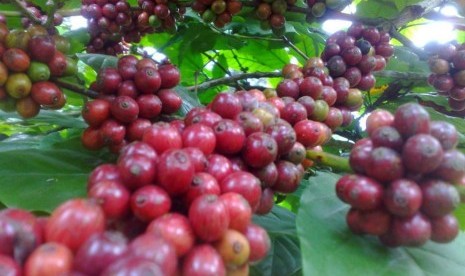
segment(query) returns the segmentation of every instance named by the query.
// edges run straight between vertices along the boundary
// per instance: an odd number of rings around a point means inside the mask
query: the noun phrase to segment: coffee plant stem
[[[282,36],[282,40],[283,40],[285,44],[292,48],[292,49],[306,60],[308,60],[308,56],[304,53],[291,42],[286,36]]]
[[[69,90],[76,93],[92,98],[96,98],[98,97],[98,93],[95,91],[88,89],[85,88],[79,85],[65,81],[60,79],[53,79],[53,82],[57,85],[61,87]]]
[[[316,151],[310,149],[306,151],[306,158],[311,160],[318,164],[328,166],[338,171],[347,172],[349,173],[352,172],[348,159],[325,152],[320,151]]]
[[[210,80],[198,85],[187,87],[187,90],[191,91],[198,90],[204,90],[215,86],[227,84],[236,82],[236,81],[245,79],[254,78],[277,78],[282,76],[282,72],[254,72],[252,73],[247,73],[239,74],[228,77],[221,78]]]
[[[50,27],[53,25],[54,15],[57,10],[57,6],[53,0],[47,0],[46,4],[47,8],[47,19],[45,23],[44,24],[45,27]]]
[[[41,20],[36,17],[33,13],[26,8],[20,0],[11,0],[11,2],[17,6],[21,11],[24,14],[35,24],[42,24]]]

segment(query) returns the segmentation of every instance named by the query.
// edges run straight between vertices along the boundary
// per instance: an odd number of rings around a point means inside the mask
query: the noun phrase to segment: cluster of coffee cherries
[[[392,45],[389,44],[390,36],[387,32],[381,31],[374,27],[364,27],[362,24],[356,23],[349,27],[348,31],[340,31],[333,34],[327,39],[325,48],[320,57],[325,61],[330,74],[333,78],[340,77],[346,78],[350,82],[350,87],[362,90],[369,90],[375,86],[376,80],[372,73],[375,71],[380,71],[384,69],[388,60],[392,55],[394,50]]]
[[[269,1],[261,0],[256,8],[255,13],[257,17],[261,22],[261,27],[264,29],[272,29],[274,33],[278,34],[283,32],[285,30],[284,26],[286,21],[284,15],[288,9],[288,7],[293,5],[297,2],[294,0],[273,0]]]
[[[85,104],[82,111],[82,116],[89,126],[84,132],[81,139],[84,146],[92,150],[98,150],[107,145],[112,151],[117,152],[128,142],[140,140],[144,131],[151,126],[153,120],[157,119],[163,114],[172,114],[178,111],[182,104],[182,99],[173,88],[180,82],[180,71],[169,62],[158,64],[150,58],[139,59],[131,54],[119,58],[116,68],[107,67],[102,69],[98,72],[96,81],[89,87],[100,94],[98,98]]]
[[[204,22],[211,23],[213,22],[216,27],[221,28],[232,21],[232,16],[240,12],[242,8],[242,3],[238,0],[195,0],[192,5],[192,9],[200,14]]]
[[[20,0],[20,3],[32,14],[44,24],[47,22],[48,18],[47,14],[45,12],[44,13],[40,7],[29,1],[26,1]],[[63,16],[56,12],[53,15],[53,24],[54,26],[58,26],[62,24],[63,22]],[[22,27],[27,28],[34,24],[29,18],[25,17],[21,18]],[[55,28],[51,28],[47,30],[51,34],[56,34],[57,32]]]
[[[142,9],[142,13],[138,14],[138,26],[142,33],[151,32],[157,32],[166,31],[172,33],[176,31],[176,20],[182,19],[186,11],[185,7],[179,6],[177,1],[171,0],[138,0],[138,6]]]
[[[102,165],[99,170],[94,171],[89,180],[90,188],[88,199],[78,198],[68,200],[56,208],[49,217],[37,217],[27,211],[19,209],[5,209],[0,212],[0,268],[2,275],[96,275],[106,276],[115,275],[203,275],[207,276],[236,275],[248,275],[249,263],[258,261],[265,257],[270,247],[270,239],[265,229],[251,222],[252,211],[246,200],[240,194],[229,192],[219,195],[207,193],[198,195],[193,201],[187,214],[172,211],[170,195],[160,186],[152,184],[144,185],[132,191],[118,178]],[[128,153],[124,158],[146,157],[150,152]],[[130,212],[135,212],[144,219],[136,221],[135,215]],[[98,174],[107,171],[111,174]],[[161,162],[164,155],[159,156]]]
[[[440,243],[450,242],[458,235],[459,226],[453,212],[460,202],[460,196],[456,186],[465,178],[465,155],[455,148],[458,142],[458,133],[453,125],[443,121],[430,121],[429,113],[421,106],[415,103],[407,103],[399,107],[393,115],[385,110],[374,110],[367,119],[367,131],[370,136],[357,142],[350,154],[350,165],[356,174],[345,175],[336,183],[336,193],[341,200],[352,205],[346,217],[349,228],[353,233],[376,235],[382,244],[390,247],[405,246],[421,246],[429,240]]]
[[[307,20],[315,18],[319,18],[324,16],[327,12],[332,10],[335,11],[340,11],[352,2],[351,0],[306,0],[307,5],[311,11],[311,17],[309,18],[310,14],[307,15]]]
[[[308,60],[302,68],[294,64],[289,64],[283,67],[282,73],[285,79],[279,83],[276,89],[278,95],[286,103],[286,109],[292,110],[290,115],[298,120],[300,118],[306,118],[323,123],[331,129],[334,130],[341,126],[346,126],[350,124],[353,118],[351,112],[359,109],[363,103],[363,96],[360,90],[356,88],[350,88],[350,83],[345,77],[338,77],[334,79],[330,76],[321,58],[313,57]]]
[[[87,52],[94,53],[102,53],[111,55],[115,55],[128,50],[128,43],[138,43],[143,35],[149,33],[167,31],[172,32],[176,31],[176,19],[181,19],[186,9],[178,6],[176,1],[170,1],[164,0],[160,1],[144,0],[138,0],[139,9],[132,9],[127,0],[82,0],[81,14],[88,20],[88,28],[91,35],[91,39],[87,48]]]
[[[457,45],[453,43],[447,43],[445,44],[432,46],[429,50],[431,56],[428,62],[431,73],[428,79],[429,84],[433,86],[438,92],[440,94],[448,97],[449,105],[452,110],[459,111],[465,110],[465,43]]]
[[[89,33],[91,37],[87,48],[87,52],[92,53],[103,53],[113,55],[123,52],[124,46],[120,43],[122,40],[122,30],[133,25],[133,18],[131,8],[126,0],[111,1],[107,0],[82,0],[81,12],[82,16],[87,19]]]
[[[40,112],[41,108],[52,109],[60,109],[65,105],[66,101],[65,96],[59,87],[49,79],[52,78],[74,75],[77,71],[76,61],[64,55],[69,48],[69,43],[64,41],[62,37],[54,36],[49,35],[46,29],[38,25],[34,25],[25,30],[17,29],[10,31],[6,24],[0,22],[0,108],[7,112],[11,112],[16,111],[22,118],[30,118],[35,116]]]

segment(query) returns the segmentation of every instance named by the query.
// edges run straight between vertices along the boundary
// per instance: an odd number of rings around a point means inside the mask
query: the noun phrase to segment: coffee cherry
[[[41,245],[31,253],[26,262],[24,266],[24,274],[33,276],[46,275],[57,275],[69,273],[71,271],[73,263],[73,255],[70,249],[66,246],[62,244],[53,242],[49,242]]]
[[[213,129],[216,139],[216,146],[215,148],[216,152],[227,155],[235,154],[240,152],[244,146],[246,138],[245,132],[241,126],[235,121],[227,119],[224,119],[214,124]]]
[[[145,233],[132,240],[127,249],[126,256],[139,257],[151,261],[157,265],[160,269],[161,275],[172,275],[176,270],[178,260],[175,249],[172,244],[167,241],[161,237],[150,233]]]
[[[394,117],[394,125],[401,135],[405,138],[407,138],[416,134],[425,133],[429,133],[430,129],[430,117],[427,111],[417,104],[413,103],[408,103],[400,106],[396,111]]]
[[[271,242],[266,230],[259,226],[251,223],[249,224],[244,232],[244,234],[248,241],[250,246],[250,250],[249,261],[253,262],[261,260],[266,257],[267,253],[271,246]]]
[[[131,196],[131,209],[134,215],[138,218],[143,221],[151,221],[169,212],[171,205],[171,199],[169,195],[163,189],[156,186],[148,185],[136,190]]]
[[[123,184],[118,181],[114,180],[100,180],[91,186],[88,190],[88,197],[95,199],[102,209],[104,213],[106,218],[120,218],[127,214],[129,208],[129,204],[130,192]]]
[[[187,127],[183,130],[182,135],[182,141],[183,147],[195,147],[199,149],[206,155],[212,154],[217,146],[217,142],[218,140],[217,135],[213,129],[203,124],[195,124]]]
[[[367,175],[376,179],[382,182],[389,182],[403,177],[405,171],[403,165],[401,156],[395,151],[389,148],[385,147],[378,147],[372,150],[369,166],[367,166],[366,171]]]
[[[457,190],[450,184],[441,180],[430,179],[432,180],[427,180],[421,183],[421,187],[423,195],[423,200],[421,208],[422,213],[432,218],[440,217],[448,214],[456,208],[460,201],[460,197]]]
[[[203,276],[226,276],[226,271],[224,262],[221,256],[215,248],[207,244],[198,245],[192,249],[186,257],[182,265],[182,275]]]
[[[436,218],[430,220],[432,229],[431,236],[431,240],[438,243],[446,243],[450,242],[455,239],[459,232],[459,225],[457,220],[454,215],[450,214],[442,217]]]
[[[443,157],[443,151],[441,146],[439,142],[432,136],[428,134],[417,134],[410,137],[405,143],[402,152],[402,159],[403,163],[408,170],[414,173],[429,173],[433,171],[441,164]]]
[[[242,150],[242,156],[244,161],[250,166],[256,168],[264,167],[275,160],[277,156],[278,152],[278,146],[276,142],[271,135],[264,133],[254,133],[248,136],[245,142],[244,146]]]
[[[107,231],[90,237],[85,243],[81,245],[74,258],[74,269],[80,272],[90,275],[98,275],[110,265],[119,258],[123,256],[127,249],[127,241],[125,237],[118,232],[113,232]]]
[[[208,242],[216,241],[224,235],[229,225],[230,218],[224,203],[215,195],[205,194],[194,200],[189,208],[188,214],[189,220],[196,235],[201,239]]]
[[[191,161],[188,154],[182,150],[178,149],[170,149],[161,154],[157,166],[157,171],[158,175],[157,180],[158,184],[166,190],[170,196],[179,195],[184,193],[188,191],[190,185],[193,179],[195,171],[194,165]]]
[[[94,234],[103,232],[105,219],[102,209],[94,203],[90,201],[82,199],[73,199],[65,202],[53,211],[45,227],[45,238],[47,242],[57,242],[76,252],[82,243]]]
[[[420,246],[424,244],[431,236],[431,224],[429,220],[423,215],[420,213],[418,213],[413,216],[406,218],[395,218],[392,223],[392,228],[393,234],[398,240],[399,244],[406,246]]]
[[[344,193],[342,196],[351,206],[360,210],[372,210],[377,208],[381,205],[383,196],[383,189],[381,185],[377,182],[367,177],[360,176],[356,179],[350,181],[345,185],[344,189]]]
[[[118,162],[118,166],[121,176],[121,178],[125,186],[130,189],[136,189],[152,183],[156,178],[158,170],[156,166],[152,160],[148,157],[143,155],[129,155],[119,159]]]
[[[384,204],[391,214],[401,217],[408,217],[414,215],[419,209],[421,205],[422,199],[422,193],[420,188],[417,183],[406,179],[401,179],[391,182],[385,191],[383,200]]]
[[[180,257],[186,254],[193,247],[195,238],[194,234],[188,219],[184,216],[180,214],[174,213],[169,213],[151,222],[147,228],[147,233],[155,234],[159,235],[169,242],[174,246],[177,256]]]

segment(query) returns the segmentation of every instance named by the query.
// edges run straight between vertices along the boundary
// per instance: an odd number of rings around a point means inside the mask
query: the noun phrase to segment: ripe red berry
[[[251,223],[247,227],[244,233],[248,241],[250,246],[250,250],[249,261],[252,262],[259,261],[266,257],[271,246],[271,241],[266,230],[259,226]]]
[[[131,196],[130,202],[131,206],[132,213],[138,218],[143,221],[149,222],[169,212],[171,208],[171,199],[169,195],[162,188],[152,185],[147,185],[136,190]]]
[[[182,147],[182,139],[180,134],[177,129],[171,126],[169,123],[159,122],[154,124],[148,129],[147,129],[142,138],[143,142],[147,143],[155,149],[158,154],[162,154],[165,151],[169,149],[178,149]]]
[[[174,246],[176,253],[178,257],[184,256],[188,252],[189,252],[194,245],[195,240],[195,236],[192,228],[188,219],[183,215],[176,213],[169,213],[159,218],[158,218],[150,223],[147,228],[147,233],[151,233],[159,235],[169,242]]]
[[[194,164],[191,161],[187,153],[180,149],[171,149],[166,151],[160,156],[159,161],[157,167],[158,174],[157,183],[166,190],[169,195],[180,195],[188,191],[189,188],[194,176],[195,170]]]
[[[244,146],[246,138],[245,132],[244,131],[240,124],[233,120],[227,119],[223,119],[214,124],[213,128],[214,134],[216,138],[216,146],[215,148],[216,152],[227,155],[232,155],[240,152]],[[201,142],[204,143],[204,141]]]
[[[140,154],[135,154],[133,155],[128,155],[123,157],[118,160],[118,166],[121,176],[122,181],[125,186],[132,190],[152,183],[156,179],[157,173],[157,169],[156,165],[154,161],[148,157]]]
[[[220,183],[222,193],[229,192],[235,192],[241,195],[246,199],[253,210],[257,208],[260,201],[261,194],[261,190],[260,181],[252,174],[248,172],[240,171],[238,172],[234,172],[225,177]]]
[[[150,94],[155,93],[160,89],[161,85],[161,79],[160,75],[156,69],[152,67],[143,67],[139,69],[138,69],[134,76],[134,80],[137,88],[138,88],[138,90],[145,94]]]
[[[410,172],[417,173],[429,173],[433,171],[441,164],[444,154],[440,143],[432,136],[428,134],[417,134],[410,137],[405,143],[403,147],[402,154],[402,160],[404,165]]]
[[[75,252],[88,238],[94,234],[103,232],[105,227],[105,217],[101,208],[96,204],[91,201],[82,199],[73,199],[65,202],[53,211],[45,227],[45,238],[47,242],[59,242]]]
[[[135,100],[130,97],[126,96],[118,96],[113,101],[111,105],[111,115],[119,121],[125,123],[129,123],[134,121],[137,119],[139,112],[139,106]]]
[[[215,133],[213,129],[203,124],[194,124],[189,126],[188,126],[183,130],[182,135],[183,147],[195,147],[199,149],[207,156],[211,154],[214,151],[217,144],[217,139]]]
[[[130,193],[128,189],[120,182],[115,180],[101,180],[92,185],[88,192],[88,197],[96,200],[96,201],[101,207],[106,217],[111,219],[116,218],[120,218],[127,214],[129,210],[129,203]]]
[[[216,241],[225,233],[229,226],[230,217],[225,205],[219,198],[218,196],[210,194],[206,194],[200,196],[194,200],[189,208],[188,214],[189,220],[196,235],[202,240],[208,242]]]
[[[186,257],[183,263],[182,268],[182,275],[203,276],[226,276],[226,270],[225,265],[221,256],[215,248],[207,244],[198,245],[192,249]]]
[[[222,117],[226,119],[233,119],[242,111],[242,107],[241,103],[236,95],[229,93],[219,93],[213,100],[211,104],[211,109]]]
[[[274,161],[276,159],[278,151],[278,146],[275,140],[270,135],[266,133],[259,132],[249,135],[247,138],[242,152],[242,156],[246,164],[252,167],[257,168],[263,167]]]
[[[95,99],[95,100],[87,102],[84,106],[82,110],[82,116],[83,118],[89,126],[93,127],[97,127],[99,126],[110,117],[110,104],[108,101],[100,99]]]
[[[127,247],[127,240],[120,232],[111,232],[107,231],[107,232],[100,233],[92,236],[81,245],[74,258],[74,270],[90,275],[98,275],[111,264],[126,253]]]
[[[177,266],[177,257],[175,249],[173,245],[169,242],[160,236],[149,233],[145,233],[132,240],[128,247],[126,254],[126,256],[139,257],[151,261],[156,264],[157,264],[161,271],[161,275],[172,275],[175,273]]]
[[[422,192],[418,184],[410,180],[406,179],[401,179],[391,182],[385,191],[383,201],[386,208],[393,214],[400,217],[408,217],[414,215],[419,209],[421,205],[422,201]]]
[[[428,134],[430,131],[430,117],[427,111],[422,107],[418,104],[414,103],[408,103],[400,106],[396,111],[394,117],[394,124],[395,128],[399,131],[404,138],[407,138],[416,134],[423,133]]]

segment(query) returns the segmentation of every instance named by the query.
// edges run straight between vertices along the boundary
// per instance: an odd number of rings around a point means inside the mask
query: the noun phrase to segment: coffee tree
[[[357,274],[462,275],[464,270],[465,188],[465,31],[463,1],[426,0],[422,1],[268,0],[251,1],[229,0],[101,0],[43,1],[4,0],[0,2],[0,204],[0,270],[2,275],[239,275],[336,275]],[[414,35],[430,22],[443,22],[452,25],[454,39],[446,43],[430,42],[423,47],[415,46]],[[323,27],[334,19],[348,21],[347,28],[328,34]],[[458,13],[452,16],[441,12],[454,6]]]

